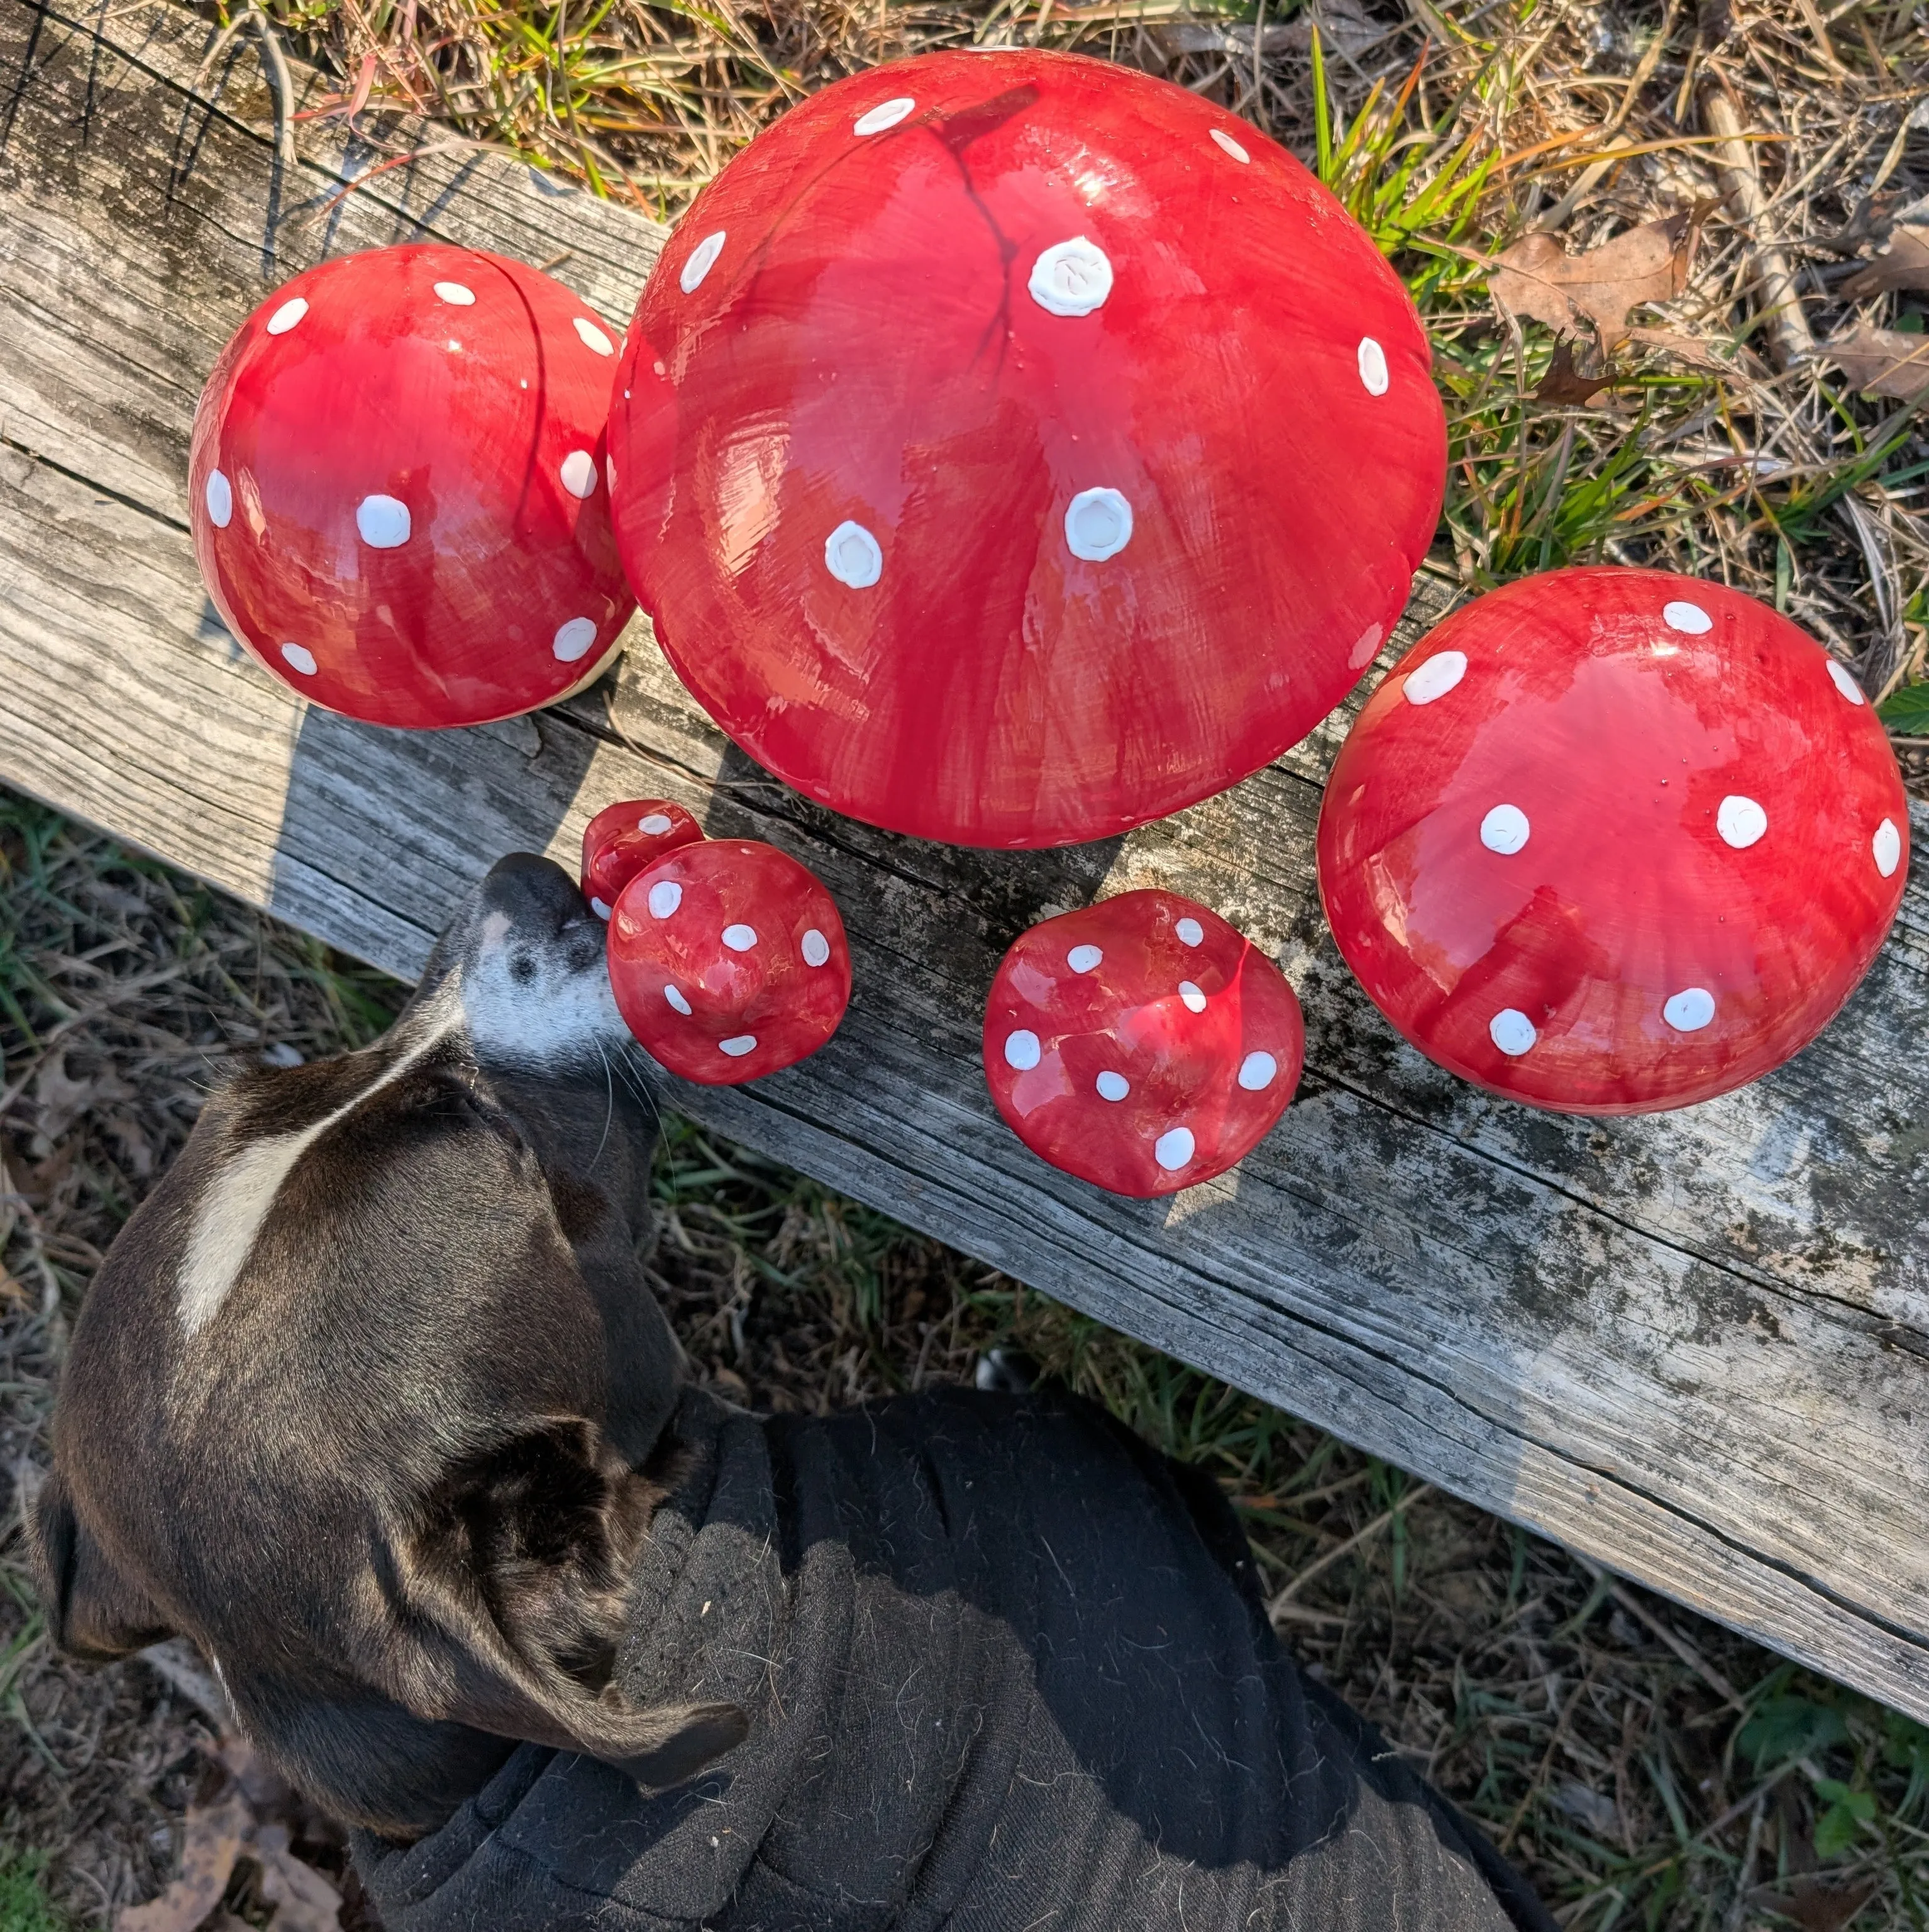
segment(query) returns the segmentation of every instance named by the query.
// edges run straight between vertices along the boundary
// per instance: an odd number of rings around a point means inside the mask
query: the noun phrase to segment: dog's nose
[[[532,854],[512,854],[496,862],[481,883],[479,908],[484,916],[496,912],[506,916],[514,932],[529,940],[547,938],[560,934],[573,925],[585,925],[592,916],[574,881],[554,862]]]

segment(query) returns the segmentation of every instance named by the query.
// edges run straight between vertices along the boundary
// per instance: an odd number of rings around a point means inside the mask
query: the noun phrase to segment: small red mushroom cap
[[[1227,922],[1206,908],[1164,890],[1137,890],[1044,922],[1022,934],[1002,961],[987,1001],[982,1046],[987,1084],[999,1112],[1025,1144],[1053,1166],[1119,1194],[1149,1198],[1206,1180],[1232,1167],[1269,1132],[1290,1101],[1303,1066],[1304,1028],[1297,998],[1278,968]]]
[[[687,809],[669,800],[622,800],[606,807],[590,820],[583,834],[581,882],[583,892],[598,916],[608,920],[621,892],[630,880],[667,852],[705,838],[702,828]]]
[[[834,1034],[848,1004],[852,978],[847,939],[835,904],[825,885],[797,860],[762,842],[705,839],[675,848],[631,878],[617,899],[607,936],[611,983],[621,1014],[637,1040],[671,1072],[704,1084],[738,1084],[786,1067],[818,1049]]]
[[[602,670],[634,608],[610,526],[603,439],[617,344],[605,326],[563,285],[520,262],[443,244],[408,244],[334,259],[306,272],[275,292],[243,326],[217,361],[197,410],[190,460],[190,512],[197,558],[211,597],[231,631],[277,676],[316,704],[373,723],[414,728],[470,724],[550,704]]]
[[[1319,881],[1338,946],[1369,996],[1410,1042],[1448,1070],[1496,1092],[1555,1111],[1607,1115],[1679,1107],[1726,1092],[1770,1071],[1816,1037],[1863,977],[1895,919],[1907,875],[1909,814],[1895,758],[1859,684],[1813,640],[1772,608],[1721,585],[1640,569],[1572,568],[1524,579],[1471,602],[1438,626],[1397,666],[1367,704],[1333,767],[1319,828]]]
[[[1401,284],[1361,227],[1291,154],[1246,122],[1173,83],[1080,56],[1010,49],[939,52],[858,74],[801,101],[732,160],[690,206],[650,278],[627,340],[610,416],[619,542],[671,664],[723,729],[765,766],[827,806],[900,832],[982,847],[1037,847],[1113,835],[1224,788],[1297,742],[1353,686],[1388,634],[1434,530],[1445,477],[1445,434],[1424,329]]]

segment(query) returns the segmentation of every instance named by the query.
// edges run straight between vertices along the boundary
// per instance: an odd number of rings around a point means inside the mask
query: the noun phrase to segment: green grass
[[[0,1852],[0,1932],[68,1932],[70,1921],[54,1907],[43,1888],[42,1876],[47,1862],[45,1852]]]

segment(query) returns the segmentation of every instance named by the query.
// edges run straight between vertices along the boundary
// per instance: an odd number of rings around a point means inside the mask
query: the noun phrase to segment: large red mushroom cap
[[[607,920],[628,880],[670,850],[704,838],[702,830],[690,812],[670,800],[621,800],[601,810],[586,826],[583,842],[581,890],[598,916]]]
[[[802,102],[733,160],[691,206],[650,278],[626,343],[612,416],[619,542],[671,663],[722,728],[767,767],[823,804],[888,829],[968,844],[1031,848],[1112,835],[1224,788],[1301,738],[1355,683],[1389,632],[1433,531],[1443,486],[1445,437],[1424,331],[1400,284],[1360,226],[1290,154],[1250,126],[1181,88],[1106,63],[1047,51],[937,53],[852,77]]]
[[[1021,934],[1003,958],[987,998],[983,1033],[984,1065],[994,1104],[1022,1141],[1050,1164],[1113,1192],[1136,1197],[1157,1196],[1210,1179],[1236,1164],[1274,1125],[1293,1096],[1304,1060],[1304,1029],[1297,998],[1277,968],[1221,917],[1202,905],[1164,890],[1138,890],[1041,922]]]
[[[245,322],[217,361],[196,412],[190,466],[190,513],[202,575],[225,622],[273,673],[319,704],[373,723],[413,727],[466,725],[550,704],[603,669],[634,608],[610,530],[603,442],[616,344],[603,323],[565,286],[531,268],[491,254],[439,244],[409,244],[328,260],[282,286]]]
[[[849,1001],[852,977],[848,943],[837,909],[826,887],[800,862],[760,841],[705,840],[678,846],[635,875],[619,896],[608,931],[608,963],[613,988],[622,1017],[640,1043],[670,1072],[703,1084],[738,1084],[786,1067],[818,1049],[836,1031]]]
[[[1610,1115],[1679,1106],[1729,1091],[1784,1062],[1820,1033],[1869,968],[1895,916],[1906,880],[1908,814],[1895,760],[1860,688],[1811,638],[1771,608],[1722,586],[1637,568],[1587,568],[1531,577],[1478,599],[1448,618],[1404,658],[1369,700],[1333,768],[1319,830],[1319,885],[1339,947],[1372,1000],[1414,1046],[1452,1072],[1499,1093],[1559,1112]]]

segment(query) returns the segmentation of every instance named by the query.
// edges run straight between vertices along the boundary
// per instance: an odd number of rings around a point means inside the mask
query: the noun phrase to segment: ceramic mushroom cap
[[[1606,1115],[1667,1108],[1710,1098],[1760,1076],[1797,1052],[1826,1025],[1868,969],[1895,915],[1907,876],[1908,812],[1894,756],[1859,685],[1809,637],[1769,607],[1718,585],[1640,569],[1572,568],[1519,580],[1457,610],[1403,659],[1368,702],[1333,767],[1318,835],[1319,884],[1339,947],[1370,996],[1409,1040],[1445,1068],[1496,1092],[1557,1111]]]
[[[670,800],[621,800],[601,809],[585,828],[582,848],[581,890],[597,915],[607,921],[628,881],[671,850],[704,838],[703,830],[687,809]]]
[[[1213,1178],[1237,1162],[1276,1123],[1295,1091],[1304,1059],[1304,1029],[1297,998],[1275,965],[1209,908],[1165,891],[1140,890],[1041,922],[1020,936],[1002,960],[987,998],[983,1033],[984,1065],[994,1104],[1022,1141],[1050,1164],[1115,1192],[1140,1198],[1164,1194]]]
[[[1445,434],[1423,330],[1401,284],[1362,230],[1296,160],[1250,125],[1179,87],[1107,63],[1050,52],[942,52],[871,70],[816,94],[758,137],[692,205],[653,272],[626,342],[612,418],[619,542],[671,663],[720,725],[756,759],[816,801],[885,828],[970,845],[1031,848],[1113,835],[1227,787],[1303,736],[1354,684],[1388,634],[1432,535],[1444,485]]]
[[[608,931],[608,964],[617,1006],[634,1036],[661,1064],[684,1078],[705,1084],[737,1084],[783,1069],[813,1052],[834,1034],[848,1004],[852,982],[849,950],[840,917],[828,889],[802,864],[769,844],[747,840],[703,840],[678,845],[634,876],[618,897]]]
[[[471,724],[548,704],[602,670],[634,607],[610,530],[603,440],[617,345],[604,323],[564,286],[522,264],[478,251],[427,244],[385,248],[325,262],[277,290],[244,325],[217,361],[196,412],[190,470],[190,508],[196,554],[208,592],[227,626],[275,675],[320,705],[373,723],[417,727]]]

